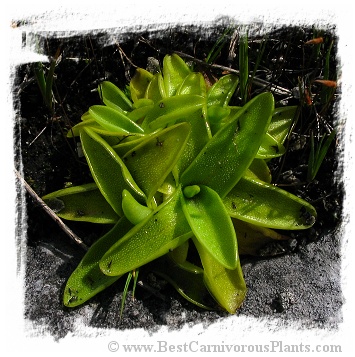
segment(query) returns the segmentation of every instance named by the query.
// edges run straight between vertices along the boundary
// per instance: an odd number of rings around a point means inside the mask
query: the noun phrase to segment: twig
[[[134,64],[131,60],[126,54],[121,47],[117,41],[116,43],[116,47],[117,45],[120,54],[121,60],[125,68],[125,76],[128,81],[132,80],[131,79],[130,70],[129,66],[125,63],[124,59],[125,57],[129,64],[135,68],[139,67],[138,66]]]
[[[30,186],[16,169],[15,168],[15,173],[17,177],[24,186],[26,190],[30,195],[48,215],[55,221],[62,230],[82,248],[85,250],[88,250],[88,246],[65,224],[54,212],[36,193]]]
[[[123,57],[125,57],[132,67],[133,66],[135,68],[139,67],[132,62],[132,61],[126,54],[121,47],[117,41],[115,43],[118,48],[118,50],[119,50],[122,61],[123,61]]]
[[[270,91],[271,90],[276,94],[282,96],[291,96],[292,92],[289,90],[285,88],[278,86],[267,81],[259,78],[254,77],[253,79],[251,75],[248,76],[252,78],[252,82],[256,85],[262,87],[270,87]],[[207,67],[221,70],[230,72],[231,73],[240,74],[239,70],[234,69],[224,66],[216,64],[209,64],[202,60],[200,60],[192,56],[179,51],[173,51],[177,54],[182,57],[190,60],[194,62]]]
[[[48,124],[48,121],[46,125],[39,133],[40,134],[37,134],[35,138],[28,144],[28,147],[30,147],[42,134],[47,128]]]

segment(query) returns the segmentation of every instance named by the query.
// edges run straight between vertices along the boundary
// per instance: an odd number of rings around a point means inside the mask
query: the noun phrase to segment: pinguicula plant
[[[219,307],[233,314],[241,305],[247,292],[239,257],[242,253],[253,254],[263,244],[272,240],[288,239],[282,232],[286,230],[302,230],[313,226],[317,212],[308,202],[273,185],[268,163],[270,159],[281,156],[285,151],[284,143],[289,132],[296,107],[275,108],[273,95],[269,92],[257,95],[241,107],[228,105],[239,84],[238,76],[230,74],[224,75],[210,87],[206,82],[202,73],[195,72],[176,54],[164,56],[162,72],[153,74],[139,67],[128,86],[128,92],[105,80],[98,88],[103,105],[93,105],[82,117],[82,121],[68,132],[68,137],[80,137],[81,146],[93,178],[93,182],[56,191],[42,198],[63,219],[113,225],[109,231],[92,245],[68,280],[64,292],[64,306],[73,307],[82,304],[127,274],[131,277],[141,269],[146,269],[165,278],[189,301],[203,308]]]

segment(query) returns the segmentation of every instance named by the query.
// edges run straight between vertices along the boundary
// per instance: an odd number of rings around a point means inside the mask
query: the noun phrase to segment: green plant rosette
[[[46,195],[42,198],[61,218],[101,224],[111,224],[112,228],[91,246],[79,265],[69,278],[64,291],[63,304],[70,307],[81,305],[124,275],[138,269],[146,269],[160,275],[170,282],[184,298],[202,308],[222,308],[233,315],[243,302],[246,290],[239,254],[254,254],[257,248],[271,240],[288,238],[277,230],[298,230],[310,228],[316,219],[316,210],[308,202],[273,185],[267,161],[285,153],[284,142],[289,132],[296,107],[275,108],[273,95],[268,92],[257,95],[241,107],[228,105],[239,84],[239,78],[234,75],[224,75],[208,88],[202,74],[194,72],[177,54],[164,57],[162,73],[153,74],[139,68],[129,84],[129,97],[112,83],[105,81],[98,86],[103,104],[93,106],[84,114],[81,121],[68,132],[69,137],[78,136],[94,181],[81,186],[66,188]],[[198,255],[198,259],[190,261],[191,250]]]

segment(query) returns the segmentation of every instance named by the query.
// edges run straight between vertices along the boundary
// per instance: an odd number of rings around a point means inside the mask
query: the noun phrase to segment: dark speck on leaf
[[[90,277],[87,277],[87,279],[90,285],[92,286],[94,284],[94,280]]]
[[[68,304],[72,303],[78,300],[77,296],[71,296],[68,300]]]
[[[112,261],[112,259],[109,263],[108,261],[107,268],[107,269],[109,272],[111,267]]]
[[[277,154],[279,151],[279,149],[277,145],[273,145],[271,146],[275,151]]]
[[[308,225],[310,225],[314,223],[315,219],[315,217],[309,212],[307,210],[303,205],[300,210],[300,218],[302,218],[303,219],[305,224]]]

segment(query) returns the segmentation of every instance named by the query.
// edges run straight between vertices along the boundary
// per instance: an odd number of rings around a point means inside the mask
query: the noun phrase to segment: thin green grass
[[[215,62],[218,57],[220,55],[223,48],[227,42],[228,36],[232,31],[232,28],[228,28],[224,30],[224,31],[217,41],[215,43],[208,54],[205,60],[206,64],[211,64]]]
[[[311,147],[308,161],[308,165],[307,178],[309,182],[314,180],[316,176],[330,147],[332,143],[336,133],[335,128],[331,133],[325,141],[326,135],[323,135],[320,139],[318,144],[316,145],[314,141],[314,137],[311,131],[310,141]]]
[[[55,55],[51,60],[49,69],[47,75],[45,73],[45,69],[42,63],[38,62],[33,65],[33,71],[43,98],[45,104],[51,113],[53,114],[54,110],[54,105],[53,86],[55,75],[55,70],[57,63],[58,58],[60,54],[60,46]]]
[[[134,300],[136,288],[138,280],[139,270],[137,269],[128,273],[125,285],[122,296],[121,304],[120,309],[120,320],[122,317],[123,313],[125,304],[127,297],[128,289],[133,276],[133,284],[132,293],[132,297]]]
[[[246,104],[248,100],[249,94],[249,69],[248,46],[248,35],[246,34],[242,36],[241,37],[239,43],[239,69],[240,73],[239,77],[240,85],[240,92],[242,103],[242,105]]]

